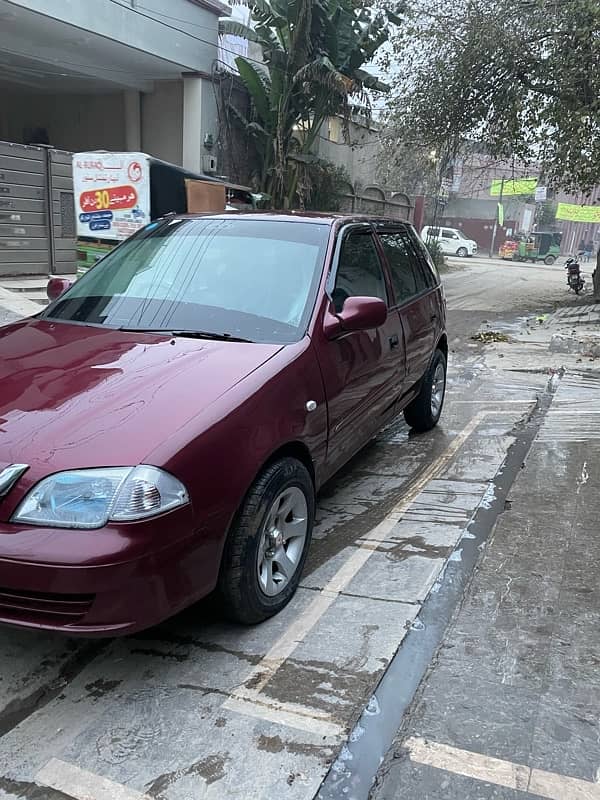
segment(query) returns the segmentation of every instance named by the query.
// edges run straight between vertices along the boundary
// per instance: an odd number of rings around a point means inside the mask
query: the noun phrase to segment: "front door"
[[[345,462],[372,437],[375,432],[393,416],[395,403],[399,396],[405,371],[404,340],[399,316],[392,311],[383,326],[377,329],[349,333],[330,341],[323,341],[318,350],[328,403],[329,427],[328,470],[331,474]],[[356,296],[378,297],[390,305],[388,286],[371,228],[365,227],[348,230],[344,235],[331,295],[335,312],[340,313],[347,297]]]

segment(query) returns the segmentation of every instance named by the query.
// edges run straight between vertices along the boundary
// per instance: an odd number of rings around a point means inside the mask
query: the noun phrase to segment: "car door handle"
[[[393,349],[399,346],[399,337],[396,333],[389,338],[390,348]]]
[[[438,315],[436,314],[432,314],[431,317],[431,322],[436,322],[438,319]]]

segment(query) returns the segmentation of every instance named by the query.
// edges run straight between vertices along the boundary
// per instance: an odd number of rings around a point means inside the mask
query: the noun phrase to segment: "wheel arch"
[[[316,474],[314,461],[307,445],[299,440],[291,441],[281,446],[277,449],[266,459],[257,472],[253,479],[252,484],[260,474],[272,463],[283,458],[289,457],[294,458],[302,463],[310,474],[313,485],[316,492]]]
[[[440,350],[444,355],[447,362],[448,358],[448,342],[446,333],[443,333],[438,341],[436,348]]]
[[[288,457],[294,458],[304,465],[309,473],[316,495],[317,487],[317,479],[315,465],[310,450],[306,444],[298,440],[293,440],[283,444],[273,451],[261,464],[249,481],[242,495],[236,508],[229,521],[226,532],[223,538],[224,547],[229,537],[231,530],[243,507],[247,497],[252,487],[262,472],[275,462],[281,459]],[[221,553],[221,561],[223,553]]]

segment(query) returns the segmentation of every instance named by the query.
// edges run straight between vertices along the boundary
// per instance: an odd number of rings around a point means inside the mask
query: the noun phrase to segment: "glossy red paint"
[[[385,324],[387,317],[387,307],[384,301],[377,298],[359,296],[347,298],[343,308],[338,314],[328,313],[324,322],[324,331],[328,339],[333,339],[346,333],[374,329]]]
[[[156,623],[209,593],[216,585],[222,551],[230,524],[248,489],[264,465],[279,453],[292,453],[306,462],[318,487],[413,398],[435,347],[444,342],[445,308],[439,285],[404,307],[381,308],[383,302],[368,301],[369,325],[381,322],[379,327],[348,331],[331,338],[331,327],[337,319],[326,289],[331,269],[335,267],[337,235],[354,223],[365,225],[370,220],[329,215],[260,214],[260,218],[320,221],[331,231],[316,304],[306,334],[298,343],[284,345],[186,339],[57,321],[31,319],[0,329],[0,473],[7,464],[24,463],[30,468],[0,502],[0,621],[90,636],[130,632]],[[145,521],[107,525],[99,530],[71,530],[15,525],[9,519],[27,492],[46,475],[71,468],[150,464],[169,471],[186,486],[191,501],[186,506]],[[317,410],[307,414],[306,402],[315,401]]]
[[[48,299],[52,302],[58,298],[72,286],[72,281],[68,279],[57,277],[51,277],[48,282],[46,291]]]

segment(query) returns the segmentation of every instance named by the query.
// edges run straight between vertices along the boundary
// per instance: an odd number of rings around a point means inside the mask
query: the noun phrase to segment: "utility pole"
[[[494,258],[494,251],[495,243],[497,232],[498,220],[498,216],[499,208],[497,207],[495,215],[493,228],[492,233],[490,249],[490,258]],[[498,207],[502,204],[504,184],[505,179],[502,176],[500,187],[499,197],[498,202]]]

